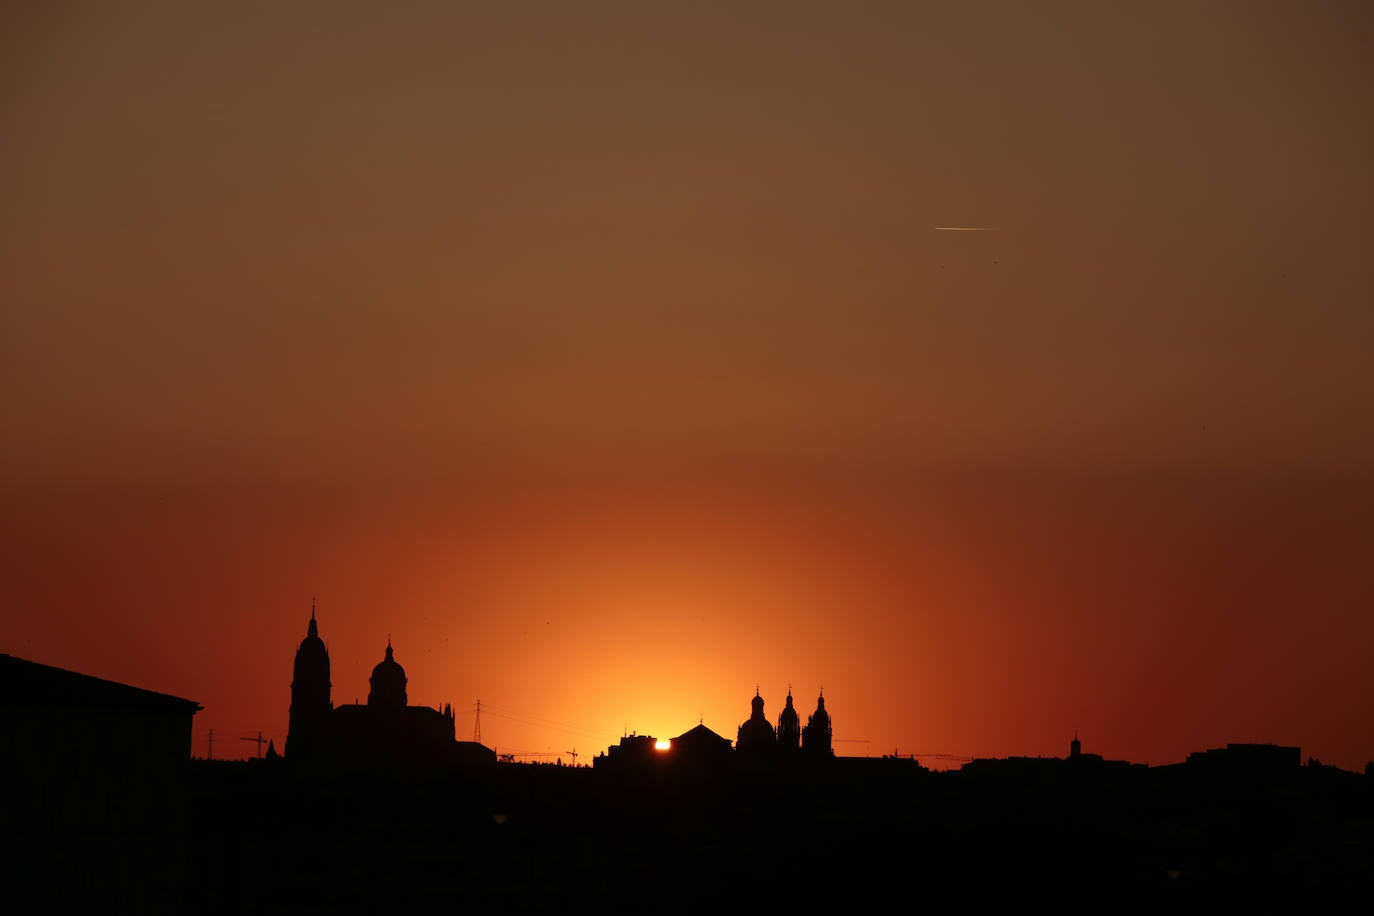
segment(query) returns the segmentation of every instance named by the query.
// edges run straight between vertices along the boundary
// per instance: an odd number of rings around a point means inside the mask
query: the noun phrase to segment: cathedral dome
[[[756,694],[751,703],[751,718],[740,726],[737,735],[736,747],[743,751],[753,751],[772,750],[776,745],[776,737],[772,727],[764,716],[764,702],[756,688]]]
[[[403,708],[407,705],[406,686],[407,680],[403,667],[394,660],[392,645],[388,642],[383,660],[373,670],[370,680],[370,691],[367,704],[392,708]]]

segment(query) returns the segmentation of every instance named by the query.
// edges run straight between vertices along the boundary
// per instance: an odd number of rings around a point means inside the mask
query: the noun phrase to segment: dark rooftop
[[[0,652],[0,706],[18,707],[92,707],[160,710],[195,713],[203,708],[195,701],[98,678],[18,658]]]

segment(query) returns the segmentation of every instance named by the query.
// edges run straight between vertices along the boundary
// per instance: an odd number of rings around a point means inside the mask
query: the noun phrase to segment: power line
[[[535,714],[529,714],[522,711],[514,711],[500,707],[495,707],[490,704],[484,704],[486,710],[491,714],[513,718],[517,717],[528,722],[573,730],[579,729],[575,726]]]
[[[618,736],[592,729],[583,728],[560,723],[555,723],[550,720],[541,720],[537,717],[530,717],[500,713],[488,704],[483,706],[488,715],[511,721],[546,729],[554,730],[574,735],[584,735],[613,740]]]

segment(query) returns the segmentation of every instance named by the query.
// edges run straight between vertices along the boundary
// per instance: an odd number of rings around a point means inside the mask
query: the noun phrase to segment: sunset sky
[[[0,651],[197,700],[194,753],[244,757],[259,730],[284,748],[293,653],[305,634],[313,595],[332,660],[335,704],[363,700],[389,634],[415,704],[453,703],[463,739],[482,699],[482,741],[502,752],[594,755],[629,730],[670,737],[701,721],[732,740],[758,684],[775,722],[789,683],[805,716],[823,686],[842,754],[1063,755],[1077,726],[1087,752],[1157,764],[1235,740],[1294,744],[1328,763],[1360,769],[1374,754],[1374,5],[1362,2],[1133,3],[7,3],[0,27]]]

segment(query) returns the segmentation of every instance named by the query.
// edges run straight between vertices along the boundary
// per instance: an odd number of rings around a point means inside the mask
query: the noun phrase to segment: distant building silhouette
[[[699,724],[671,740],[671,749],[674,761],[678,763],[701,764],[708,764],[728,759],[732,749],[730,740],[716,733],[703,724]]]
[[[1103,763],[1104,759],[1100,754],[1088,753],[1083,752],[1077,729],[1075,729],[1074,736],[1070,744],[1070,751],[1067,759],[1069,763],[1080,767]],[[1120,763],[1119,760],[1113,763]]]
[[[963,764],[959,771],[977,779],[990,780],[1007,784],[1050,784],[1067,779],[1079,780],[1086,779],[1113,778],[1128,770],[1147,768],[1142,764],[1136,765],[1124,760],[1107,760],[1100,754],[1084,752],[1076,728],[1066,758],[1014,756],[1003,758],[976,758]]]
[[[833,755],[833,727],[829,714],[826,710],[823,695],[818,698],[816,711],[809,718],[806,728],[801,728],[790,687],[786,697],[784,710],[780,714],[776,731],[769,723],[764,713],[765,703],[757,688],[755,696],[751,701],[751,717],[739,726],[735,749],[754,754],[776,751],[794,752],[800,749],[810,754]]]
[[[674,765],[682,764],[695,765],[730,760],[732,749],[741,752],[740,760],[747,768],[768,767],[778,752],[795,753],[799,751],[808,756],[833,757],[832,723],[822,696],[818,698],[817,707],[805,728],[801,728],[790,688],[775,732],[765,713],[765,702],[757,686],[751,702],[751,716],[739,726],[733,749],[730,740],[716,733],[701,723],[669,741],[669,754],[660,755],[655,752],[655,738],[628,734],[593,760],[593,767],[618,767],[658,761]]]
[[[732,758],[732,744],[730,740],[714,732],[703,724],[698,725],[671,739],[667,751],[660,750],[653,736],[630,734],[623,736],[618,743],[593,759],[593,768],[629,772],[642,771],[649,767],[664,766],[672,768],[709,768],[728,761]]]
[[[413,767],[455,764],[494,764],[495,752],[478,743],[455,741],[455,721],[451,704],[442,709],[408,705],[406,672],[396,659],[389,639],[383,660],[373,668],[367,704],[332,705],[329,661],[313,609],[307,632],[295,656],[286,759],[310,767]]]
[[[1279,772],[1299,768],[1301,761],[1300,748],[1270,744],[1246,744],[1230,743],[1224,748],[1216,748],[1190,754],[1185,762],[1187,766],[1198,770],[1225,773],[1229,775],[1255,775]]]
[[[621,737],[619,744],[610,746],[607,752],[593,758],[593,768],[645,766],[655,759],[657,741],[653,736],[632,734],[628,734]]]

